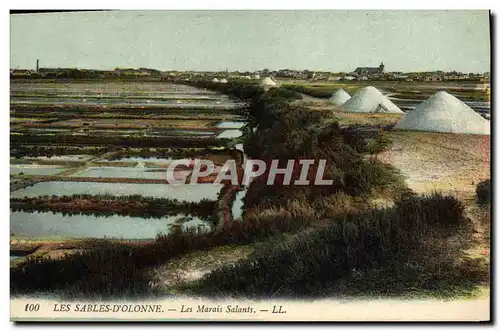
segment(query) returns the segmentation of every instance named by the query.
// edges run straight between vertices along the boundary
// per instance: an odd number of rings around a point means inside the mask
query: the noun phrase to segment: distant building
[[[152,75],[153,71],[152,69],[144,68],[140,68],[136,71],[136,75],[144,76],[148,76]]]
[[[379,75],[383,73],[385,67],[383,63],[381,63],[379,67],[359,67],[353,72],[358,76],[370,76]]]
[[[130,68],[116,68],[114,72],[118,76],[150,76],[151,74],[151,69],[143,68],[138,69]]]
[[[439,75],[433,75],[429,76],[425,76],[424,81],[428,82],[441,81],[443,80],[441,76]]]
[[[405,79],[409,78],[409,76],[400,72],[395,72],[390,75],[390,78],[397,79]]]
[[[32,70],[26,69],[11,69],[10,74],[13,76],[30,76],[33,72]]]

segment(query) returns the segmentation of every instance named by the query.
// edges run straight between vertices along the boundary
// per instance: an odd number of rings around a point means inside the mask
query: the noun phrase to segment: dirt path
[[[401,171],[409,188],[418,193],[425,194],[432,193],[436,191],[454,195],[464,203],[466,215],[470,218],[474,226],[473,238],[477,241],[475,247],[470,253],[477,256],[489,257],[490,216],[489,209],[477,205],[475,198],[475,190],[478,183],[490,177],[490,141],[489,136],[433,133],[425,132],[413,132],[393,131],[387,133],[393,142],[392,146],[387,150],[375,156],[379,160],[390,164]]]
[[[386,133],[393,142],[392,146],[386,151],[375,156],[379,160],[390,164],[399,169],[405,178],[409,188],[419,193],[430,193],[436,190],[457,195],[462,198],[469,198],[474,195],[476,186],[480,181],[490,178],[490,141],[488,136],[448,134],[421,132],[401,132],[393,131]]]
[[[227,266],[247,257],[254,251],[251,245],[243,246],[220,246],[209,250],[193,252],[171,260],[167,263],[151,270],[152,280],[150,284],[150,288],[169,292],[174,291],[178,287],[200,279],[205,275],[218,268],[223,266]]]

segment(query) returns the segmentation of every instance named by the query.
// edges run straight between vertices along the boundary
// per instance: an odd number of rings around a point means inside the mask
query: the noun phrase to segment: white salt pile
[[[407,114],[396,124],[395,129],[400,129],[439,132],[456,133],[477,134],[490,135],[490,122],[477,113],[463,102],[446,92],[440,91],[422,103],[412,111]]]
[[[372,86],[368,86],[360,89],[348,101],[343,104],[342,109],[347,112],[377,113],[403,113],[397,106],[379,91],[379,90]]]
[[[351,97],[346,91],[342,89],[339,89],[333,93],[329,100],[330,102],[331,103],[335,105],[340,106],[350,99]]]
[[[220,83],[227,83],[228,81],[224,78],[223,77],[220,81]]]
[[[217,83],[220,81],[216,78],[213,78],[212,82]]]
[[[266,86],[277,86],[277,84],[269,77],[267,77],[262,80],[261,85]]]

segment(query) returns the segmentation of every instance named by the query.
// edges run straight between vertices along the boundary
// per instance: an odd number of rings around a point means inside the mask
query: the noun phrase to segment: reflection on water
[[[229,129],[231,130],[226,130],[221,133],[216,137],[220,139],[223,138],[236,138],[242,136],[242,134],[243,134],[241,130],[235,130]]]
[[[224,128],[235,129],[239,129],[246,125],[248,123],[246,122],[227,121],[217,124],[218,129],[219,128]]]
[[[146,239],[155,238],[158,233],[167,233],[171,231],[171,225],[180,219],[188,217],[190,221],[182,223],[182,228],[199,228],[200,231],[210,231],[210,224],[195,216],[178,215],[159,218],[146,218],[116,215],[100,217],[89,215],[64,215],[60,213],[42,212],[11,212],[10,229],[11,234],[22,237],[47,237],[70,238],[112,238],[135,239]]]
[[[94,195],[101,194],[110,194],[119,196],[132,195],[140,195],[148,197],[157,197],[175,199],[182,201],[193,202],[198,202],[203,199],[216,200],[223,184],[146,184],[124,183],[107,183],[85,182],[72,182],[50,181],[48,182],[41,182],[29,187],[23,188],[10,193],[11,198],[34,197],[48,195],[63,196],[77,194],[90,194]]]

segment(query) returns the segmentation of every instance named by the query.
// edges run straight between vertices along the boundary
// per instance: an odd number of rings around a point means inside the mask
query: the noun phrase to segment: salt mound
[[[342,106],[343,110],[347,112],[377,113],[404,113],[397,106],[379,91],[379,90],[372,86],[368,86],[360,89]]]
[[[220,83],[228,83],[228,81],[224,78],[220,80]]]
[[[266,86],[277,86],[277,84],[269,77],[267,77],[262,80],[261,85]]]
[[[333,93],[329,100],[332,104],[339,106],[343,104],[351,98],[351,97],[346,91],[342,89],[338,89],[337,91]]]
[[[217,83],[220,81],[216,78],[213,78],[212,82]]]
[[[463,102],[446,92],[440,91],[422,103],[412,111],[407,114],[396,124],[395,129],[401,129],[425,131],[455,133],[461,133],[490,135],[490,122],[477,113]]]

